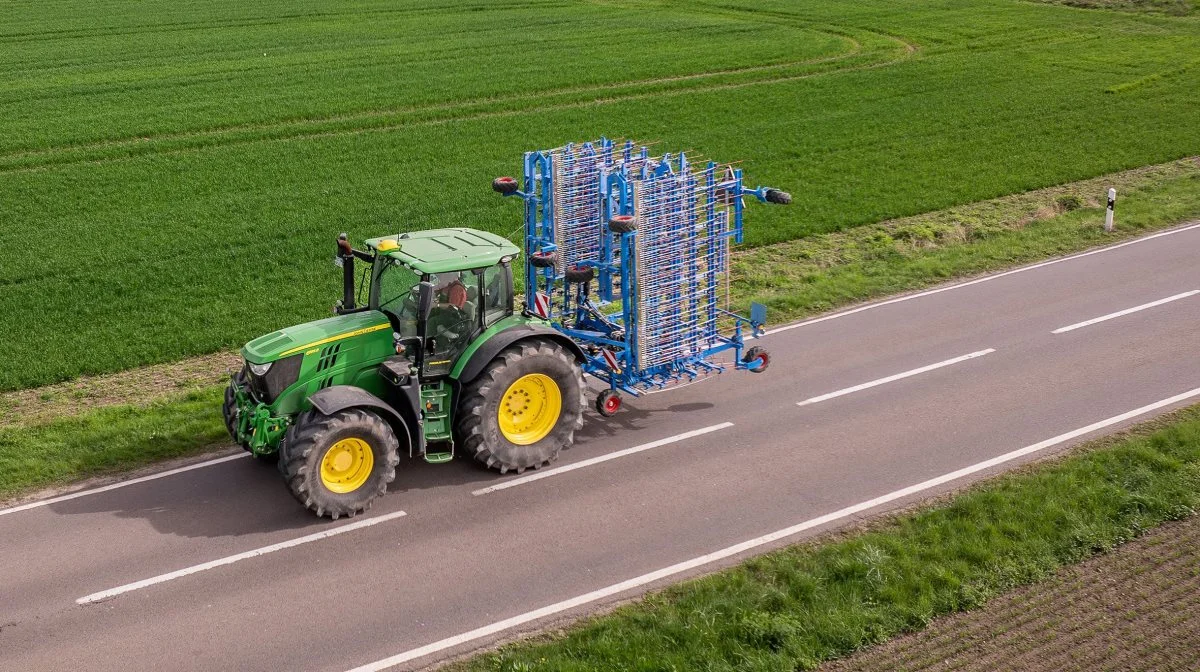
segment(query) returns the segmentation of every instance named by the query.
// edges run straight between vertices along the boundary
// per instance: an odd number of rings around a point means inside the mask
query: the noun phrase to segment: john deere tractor
[[[231,437],[257,458],[276,462],[295,498],[320,516],[352,516],[368,508],[393,479],[401,454],[442,463],[463,452],[501,473],[536,468],[555,459],[581,425],[584,402],[583,351],[571,340],[536,317],[515,311],[511,263],[521,250],[502,237],[470,229],[442,229],[366,240],[366,250],[353,249],[345,234],[339,237],[336,259],[343,269],[344,295],[335,307],[336,316],[276,331],[249,342],[242,349],[245,367],[231,377],[222,409]],[[361,307],[355,298],[355,261],[369,264],[369,293]]]

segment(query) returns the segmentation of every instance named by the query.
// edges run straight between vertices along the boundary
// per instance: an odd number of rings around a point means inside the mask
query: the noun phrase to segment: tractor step
[[[440,464],[448,462],[452,460],[453,456],[453,452],[446,452],[430,453],[426,452],[423,459],[428,463],[435,464]]]

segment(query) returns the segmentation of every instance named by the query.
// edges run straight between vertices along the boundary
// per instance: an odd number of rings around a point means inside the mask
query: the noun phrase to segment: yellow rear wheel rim
[[[321,461],[320,474],[322,484],[329,490],[336,493],[347,493],[352,492],[363,486],[370,476],[373,468],[374,458],[372,448],[360,438],[346,438],[336,442],[327,450]]]
[[[505,392],[500,401],[498,413],[499,428],[505,439],[516,445],[530,445],[546,437],[556,425],[562,410],[562,395],[558,386],[552,378],[543,374],[527,374],[515,381]]]

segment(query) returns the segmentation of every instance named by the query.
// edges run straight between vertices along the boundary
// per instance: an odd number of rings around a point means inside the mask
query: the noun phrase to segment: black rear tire
[[[361,408],[349,408],[327,416],[314,410],[301,413],[288,430],[280,448],[279,467],[293,495],[305,506],[320,516],[328,516],[335,520],[341,516],[352,516],[371,507],[374,500],[386,493],[387,485],[394,480],[399,459],[398,442],[391,428],[379,415]],[[349,492],[336,492],[330,489],[322,477],[322,462],[332,447],[346,439],[358,439],[367,445],[372,455],[372,465],[364,483]]]
[[[561,345],[550,340],[526,340],[509,347],[492,360],[486,369],[465,386],[460,400],[455,428],[459,446],[478,461],[503,473],[514,471],[520,473],[529,468],[535,469],[556,459],[562,449],[572,445],[575,430],[582,428],[585,386],[581,369],[574,356]],[[543,374],[554,381],[561,396],[561,409],[558,418],[546,436],[532,444],[520,445],[509,441],[501,430],[499,418],[500,405],[505,394],[518,379],[531,374]]]

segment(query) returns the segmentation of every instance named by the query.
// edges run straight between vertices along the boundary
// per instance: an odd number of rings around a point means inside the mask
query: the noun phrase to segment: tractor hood
[[[328,318],[289,327],[252,340],[242,348],[242,355],[249,362],[257,364],[266,363],[297,354],[345,339],[390,328],[390,323],[383,313],[371,310]]]

